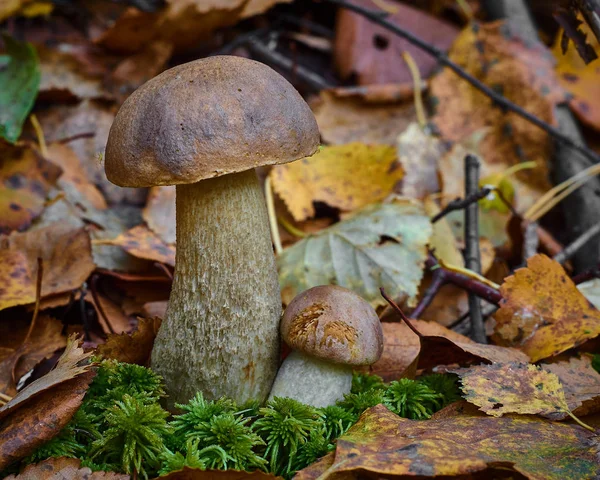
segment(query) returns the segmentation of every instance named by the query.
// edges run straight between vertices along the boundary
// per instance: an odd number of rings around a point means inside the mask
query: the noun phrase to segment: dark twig
[[[433,217],[431,218],[431,222],[435,223],[448,214],[453,211],[463,209],[474,203],[475,203],[484,198],[494,190],[489,187],[485,187],[467,196],[466,195],[464,199],[458,198],[448,203],[445,208]]]
[[[383,287],[381,287],[380,290],[381,294],[391,307],[397,312],[408,327],[420,338],[424,337],[412,324],[406,316],[398,305],[387,295]]]
[[[557,254],[552,258],[556,261],[562,264],[572,257],[581,248],[588,242],[600,233],[600,222],[599,224],[594,225],[578,237],[570,244],[563,249],[560,253]]]
[[[513,112],[543,130],[562,143],[579,152],[594,163],[600,163],[600,156],[585,146],[577,143],[558,129],[531,114],[501,95],[467,72],[454,62],[441,50],[429,44],[417,36],[389,21],[381,13],[350,3],[346,0],[323,0],[355,12],[401,37],[436,58],[440,63],[449,68],[466,81],[493,100],[499,107]]]
[[[600,0],[575,0],[575,2],[586,21],[586,22],[594,34],[597,40],[600,42]]]
[[[258,38],[271,32],[274,28],[275,23],[270,25],[270,26],[257,29],[238,35],[231,41],[223,46],[215,52],[215,55],[229,55],[235,50],[240,47],[244,46],[250,40],[254,38]]]
[[[479,227],[478,223],[479,207],[477,202],[473,202],[465,208],[465,266],[476,273],[481,274],[481,261],[479,241]],[[473,293],[469,292],[468,296],[471,321],[471,334],[473,339],[480,343],[487,343],[483,318],[482,316],[480,299]],[[480,167],[479,160],[473,155],[468,154],[465,158],[465,198],[476,193],[478,189],[479,181],[479,171]]]
[[[84,330],[84,335],[85,341],[91,341],[90,331],[89,324],[89,320],[87,314],[85,302],[85,298],[87,291],[87,285],[88,284],[84,283],[81,288],[81,292],[79,300],[80,312],[83,326]]]
[[[592,268],[572,277],[571,280],[577,285],[596,278],[600,278],[600,264]]]
[[[69,143],[76,140],[88,138],[92,138],[95,136],[95,132],[84,132],[76,134],[66,137],[61,138],[56,142],[62,144]]]
[[[446,281],[444,274],[444,270],[438,268],[432,271],[432,280],[418,304],[410,314],[410,318],[418,319],[429,306],[430,305],[441,288],[445,285]]]
[[[173,281],[173,275],[169,268],[164,264],[159,262],[154,262],[154,266],[158,268],[165,273],[165,275],[170,279],[168,280]]]

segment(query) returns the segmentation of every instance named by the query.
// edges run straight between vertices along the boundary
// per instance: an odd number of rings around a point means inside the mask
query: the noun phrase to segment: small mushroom
[[[138,187],[176,184],[176,224],[177,246],[174,280],[165,318],[157,335],[150,364],[165,380],[169,407],[187,401],[200,390],[209,399],[227,396],[241,404],[250,398],[265,401],[276,373],[279,355],[278,327],[281,310],[281,300],[265,202],[254,167],[284,163],[308,156],[315,152],[319,142],[318,128],[311,110],[293,86],[271,68],[258,62],[235,56],[214,56],[174,67],[147,82],[133,93],[122,105],[111,128],[105,153],[105,168],[108,179],[119,186]]]
[[[353,366],[368,365],[376,362],[381,356],[383,349],[383,333],[379,318],[368,302],[350,290],[339,286],[328,285],[314,287],[299,294],[291,301],[284,313],[280,327],[282,338],[293,350],[284,361],[280,368],[270,393],[269,399],[276,397],[290,397],[303,403],[319,407],[324,407],[333,404],[351,390]]]

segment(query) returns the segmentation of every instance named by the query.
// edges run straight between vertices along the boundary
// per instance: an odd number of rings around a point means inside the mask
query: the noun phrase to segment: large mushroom
[[[319,142],[318,128],[311,110],[293,86],[271,68],[258,62],[234,56],[216,56],[198,60],[169,69],[137,89],[122,105],[111,128],[105,154],[105,168],[108,179],[119,186],[138,187],[176,184],[177,249],[174,279],[166,315],[156,339],[150,365],[165,378],[169,406],[188,401],[198,390],[211,400],[225,395],[241,403],[249,399],[265,400],[276,374],[278,359],[278,328],[281,311],[281,299],[264,198],[254,167],[285,163],[314,154]]]
[[[284,361],[278,373],[268,399],[276,397],[289,397],[304,403],[319,407],[325,407],[333,404],[351,390],[353,366],[374,364],[381,356],[383,351],[383,333],[379,318],[369,303],[352,291],[339,286],[327,285],[311,288],[297,295],[286,308],[281,323],[281,337],[293,350]]]

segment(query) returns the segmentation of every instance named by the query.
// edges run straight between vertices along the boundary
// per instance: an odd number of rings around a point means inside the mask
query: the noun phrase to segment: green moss
[[[436,411],[440,409],[443,403],[443,396],[430,388],[426,385],[414,380],[403,379],[391,382],[383,396],[383,404],[393,412],[404,418],[417,419],[427,419]]]

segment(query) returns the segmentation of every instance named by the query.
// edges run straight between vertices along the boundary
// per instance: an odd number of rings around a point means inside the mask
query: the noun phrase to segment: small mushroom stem
[[[302,353],[294,349],[286,358],[280,368],[270,393],[269,400],[275,397],[288,397],[309,405],[317,407],[324,407],[335,404],[337,400],[343,399],[344,394],[350,393],[352,384],[352,367],[348,365],[331,363]]]
[[[176,264],[173,284],[165,319],[157,335],[151,359],[152,368],[164,377],[170,409],[177,403],[186,402],[200,390],[208,399],[215,399],[225,395],[240,403],[250,399],[265,401],[277,371],[279,348],[278,329],[281,312],[281,299],[264,198],[254,169],[185,185],[178,185],[176,194],[177,240]]]

